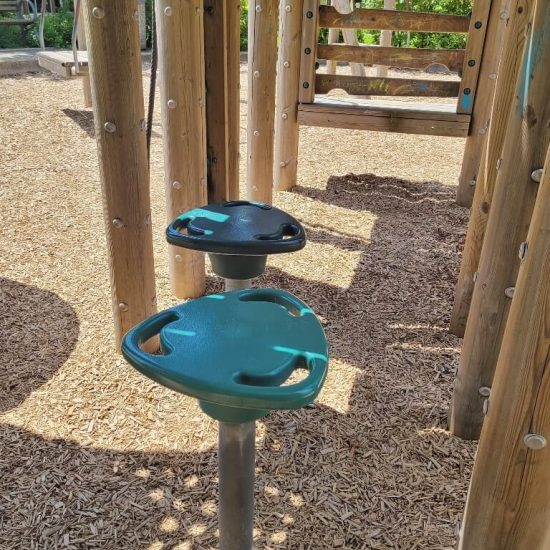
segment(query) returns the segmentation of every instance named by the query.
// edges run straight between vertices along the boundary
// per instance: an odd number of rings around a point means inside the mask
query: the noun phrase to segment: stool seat
[[[249,201],[232,201],[219,204],[209,205],[183,213],[170,224],[166,232],[167,241],[173,245],[216,254],[251,255],[264,255],[297,251],[305,246],[306,239],[304,229],[298,221],[288,214],[268,204]]]
[[[326,377],[328,362],[327,342],[321,324],[311,309],[290,293],[273,289],[253,289],[211,295],[188,302],[154,315],[129,331],[123,340],[122,352],[127,361],[146,376],[173,390],[199,399],[204,411],[217,420],[228,422],[243,422],[263,417],[269,410],[300,408],[312,402],[318,394]],[[140,349],[140,344],[160,334],[160,354],[150,354]],[[309,372],[305,378],[294,384],[283,385],[295,370],[304,368]]]

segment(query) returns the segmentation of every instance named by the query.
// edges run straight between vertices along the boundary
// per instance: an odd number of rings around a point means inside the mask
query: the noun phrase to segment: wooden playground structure
[[[458,198],[459,204],[473,203],[452,317],[452,331],[465,337],[449,420],[451,430],[459,438],[481,438],[459,542],[461,550],[542,549],[548,544],[550,517],[549,469],[550,407],[548,313],[550,306],[550,102],[550,2],[546,0],[476,0],[471,17],[400,12],[359,9],[345,15],[314,0],[282,0],[251,0],[249,7],[248,198],[271,203],[274,186],[283,191],[297,184],[299,129],[302,125],[467,137]],[[238,198],[239,92],[239,1],[190,0],[184,3],[156,0],[167,214],[170,220],[183,211],[209,203]],[[133,326],[156,311],[155,282],[137,1],[113,2],[83,0],[83,10],[108,247],[116,343]],[[466,51],[426,50],[317,43],[319,28],[468,32]],[[316,67],[317,59],[417,69],[436,63],[461,71],[460,81],[320,74]],[[171,292],[183,299],[205,293],[204,258],[200,253],[168,247]],[[457,97],[457,107],[372,100],[348,101],[320,97],[336,87],[354,95],[442,97]]]

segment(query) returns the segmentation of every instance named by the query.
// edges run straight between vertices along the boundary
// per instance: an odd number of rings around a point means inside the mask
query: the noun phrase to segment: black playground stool
[[[226,291],[251,287],[251,280],[265,273],[267,255],[298,251],[306,245],[305,231],[297,220],[283,211],[268,204],[251,201],[230,201],[219,204],[213,204],[191,210],[182,214],[169,225],[166,232],[167,241],[172,245],[209,253],[213,271],[219,276],[224,278]]]

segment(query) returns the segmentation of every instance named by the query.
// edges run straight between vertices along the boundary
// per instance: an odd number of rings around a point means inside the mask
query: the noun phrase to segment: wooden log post
[[[527,238],[528,248],[521,266],[499,357],[492,391],[475,463],[463,521],[459,550],[508,550],[547,549],[550,539],[550,366],[550,336],[548,330],[550,319],[550,148],[546,160],[546,167],[539,190]]]
[[[272,203],[273,185],[274,138],[277,49],[278,15],[278,2],[273,0],[250,0],[249,5],[248,81],[248,119],[247,140],[248,152],[247,175],[247,193],[249,199],[268,203]]]
[[[299,145],[299,126],[297,118],[300,84],[300,66],[303,0],[283,0],[281,7],[281,42],[280,46],[277,76],[277,116],[276,116],[274,181],[277,190],[287,190],[293,187],[297,182],[298,153]]]
[[[391,47],[393,32],[390,30],[382,30],[380,34],[379,47]],[[388,73],[388,66],[384,65],[376,65],[376,77],[386,77]],[[384,0],[384,10],[395,10],[395,0]]]
[[[478,438],[483,422],[483,403],[491,386],[519,267],[518,251],[527,234],[538,187],[532,177],[533,170],[541,169],[550,139],[550,82],[546,69],[550,64],[550,10],[547,2],[536,2],[533,24],[527,26],[528,43],[523,53],[523,61],[511,107],[490,216],[488,220],[462,351],[452,402],[450,427],[453,434],[466,439]],[[525,10],[525,0],[520,6]]]
[[[462,259],[460,272],[455,289],[454,302],[449,329],[451,333],[463,338],[469,311],[474,285],[474,277],[478,266],[497,175],[497,162],[501,154],[514,92],[522,59],[517,53],[523,51],[526,34],[526,28],[530,20],[530,8],[532,1],[526,6],[522,0],[503,0],[498,16],[493,6],[490,17],[487,43],[491,52],[495,52],[493,45],[499,40],[494,32],[504,33],[502,55],[503,62],[498,68],[494,95],[487,125],[487,139],[483,140],[484,135],[479,133],[485,126],[484,106],[478,107],[479,96],[475,101],[472,126],[474,133],[467,138],[462,169],[463,176],[469,170],[473,170],[478,152],[474,149],[474,144],[483,149],[478,170],[475,176],[475,190]],[[493,67],[494,55],[483,58],[480,80],[485,83],[478,92],[488,100],[489,82],[495,80],[497,73],[486,71],[486,66]]]
[[[163,136],[167,217],[169,222],[185,211],[206,204],[206,133],[205,110],[203,17],[203,0],[192,0],[185,2],[175,2],[171,0],[156,0],[156,7],[161,105]],[[174,246],[168,244],[170,286],[173,294],[179,298],[189,298],[203,295],[205,288],[204,254]]]
[[[358,38],[356,29],[342,28],[342,34],[344,43],[353,46],[359,46]],[[350,0],[333,0],[333,5],[338,12],[343,14],[347,14],[353,12],[353,7],[350,2]],[[353,76],[365,76],[365,71],[364,66],[360,63],[350,63],[351,72]]]
[[[329,45],[333,44],[337,44],[339,42],[340,30],[339,28],[328,28],[328,43]],[[336,74],[336,70],[337,64],[336,60],[327,60],[326,65],[326,70],[327,74]]]
[[[77,22],[77,37],[78,49],[82,51],[86,51],[87,47],[85,28],[82,11],[82,0],[77,3],[77,8],[80,12]],[[89,74],[83,74],[82,78],[83,94],[83,99],[84,107],[88,108],[92,107],[92,103],[91,88]]]
[[[136,0],[124,2],[106,2],[99,0],[84,0],[84,17],[88,42],[89,67],[94,111],[94,117],[104,209],[116,344],[118,351],[123,336],[129,329],[156,311],[155,281],[149,189],[149,178],[144,117],[142,74]]]

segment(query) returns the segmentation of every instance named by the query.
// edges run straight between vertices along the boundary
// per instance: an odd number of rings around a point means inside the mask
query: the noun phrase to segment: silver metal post
[[[252,279],[235,279],[225,278],[225,291],[239,290],[244,289],[251,288]]]
[[[252,550],[253,538],[254,496],[255,462],[255,422],[237,423],[219,422],[219,452],[218,456],[219,486],[219,515],[220,550]]]

